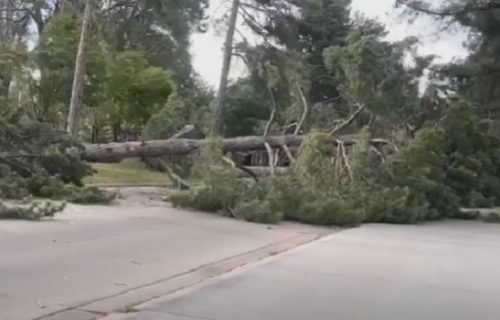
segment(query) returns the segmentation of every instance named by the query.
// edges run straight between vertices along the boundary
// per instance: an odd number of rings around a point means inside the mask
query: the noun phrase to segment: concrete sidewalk
[[[329,230],[293,225],[270,227],[242,222],[213,215],[176,210],[159,201],[142,203],[124,200],[119,204],[112,206],[71,206],[53,221],[39,222],[15,221],[0,221],[0,320],[50,319],[75,320],[94,319],[114,311],[126,309],[128,304],[136,304],[184,287],[188,287],[246,264],[311,241]]]
[[[500,318],[500,225],[487,224],[475,222],[446,221],[417,226],[368,225],[345,231],[273,258],[253,268],[237,271],[207,285],[152,301],[138,307],[138,313],[112,315],[103,319],[110,320],[124,319],[131,320],[257,320],[424,320],[496,320]]]

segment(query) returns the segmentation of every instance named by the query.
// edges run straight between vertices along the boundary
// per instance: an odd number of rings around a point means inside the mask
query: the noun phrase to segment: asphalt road
[[[323,320],[494,320],[500,319],[500,225],[475,222],[444,221],[417,226],[367,225],[354,229],[347,230],[280,255],[254,267],[236,271],[201,287],[161,298],[138,307],[139,313],[109,315],[106,320],[126,319],[131,320]]]
[[[11,221],[0,221],[0,320],[56,319],[67,320],[93,319],[128,304],[147,300],[159,295],[168,289],[174,291],[180,287],[191,285],[229,270],[237,266],[259,260],[266,256],[312,240],[316,237],[316,229],[293,225],[269,228],[262,225],[251,224],[207,214],[187,212],[168,208],[165,203],[133,200],[109,207],[87,206],[71,206],[54,220],[43,222]],[[177,281],[175,285],[167,280]],[[88,305],[91,312],[85,311]]]

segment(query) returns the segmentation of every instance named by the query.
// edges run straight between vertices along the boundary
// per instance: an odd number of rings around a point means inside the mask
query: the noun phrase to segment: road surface
[[[161,298],[139,306],[135,313],[110,315],[105,320],[264,320],[431,320],[500,320],[500,225],[488,224],[477,222],[443,221],[419,226],[365,225],[359,228],[347,230],[272,258],[254,267],[241,269],[197,288]]]
[[[329,230],[293,225],[270,227],[242,222],[209,214],[195,213],[169,208],[166,203],[150,200],[144,197],[128,198],[113,206],[69,206],[65,213],[57,216],[55,220],[42,222],[14,221],[0,221],[0,320],[56,319],[61,320],[83,320],[94,319],[108,313],[180,288],[190,286],[238,267],[313,240]]]

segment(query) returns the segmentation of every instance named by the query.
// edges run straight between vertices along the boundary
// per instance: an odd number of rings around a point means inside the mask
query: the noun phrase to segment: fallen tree
[[[139,142],[134,142],[114,143],[97,145],[87,144],[82,155],[83,159],[89,162],[118,162],[124,159],[140,157],[144,158],[168,155],[186,155],[201,149],[210,140],[204,139],[169,139],[167,140],[158,140]],[[266,144],[272,148],[282,148],[283,146],[294,147],[300,146],[306,136],[285,135],[283,136],[252,136],[224,139],[222,140],[224,152],[242,152],[249,151],[266,150]],[[346,136],[338,138],[332,137],[328,139],[327,143],[333,146],[343,145],[344,146],[350,146],[356,143],[355,137],[351,136]],[[372,144],[376,146],[385,145],[390,145],[389,141],[382,139],[373,139]]]

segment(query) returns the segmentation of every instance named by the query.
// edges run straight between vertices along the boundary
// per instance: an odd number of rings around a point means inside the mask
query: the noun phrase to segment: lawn
[[[133,186],[138,185],[165,185],[170,181],[166,174],[148,169],[145,164],[137,160],[133,159],[114,164],[93,164],[92,167],[98,172],[92,176],[86,178],[84,182],[89,185],[108,185],[112,186],[117,185],[129,185]]]

